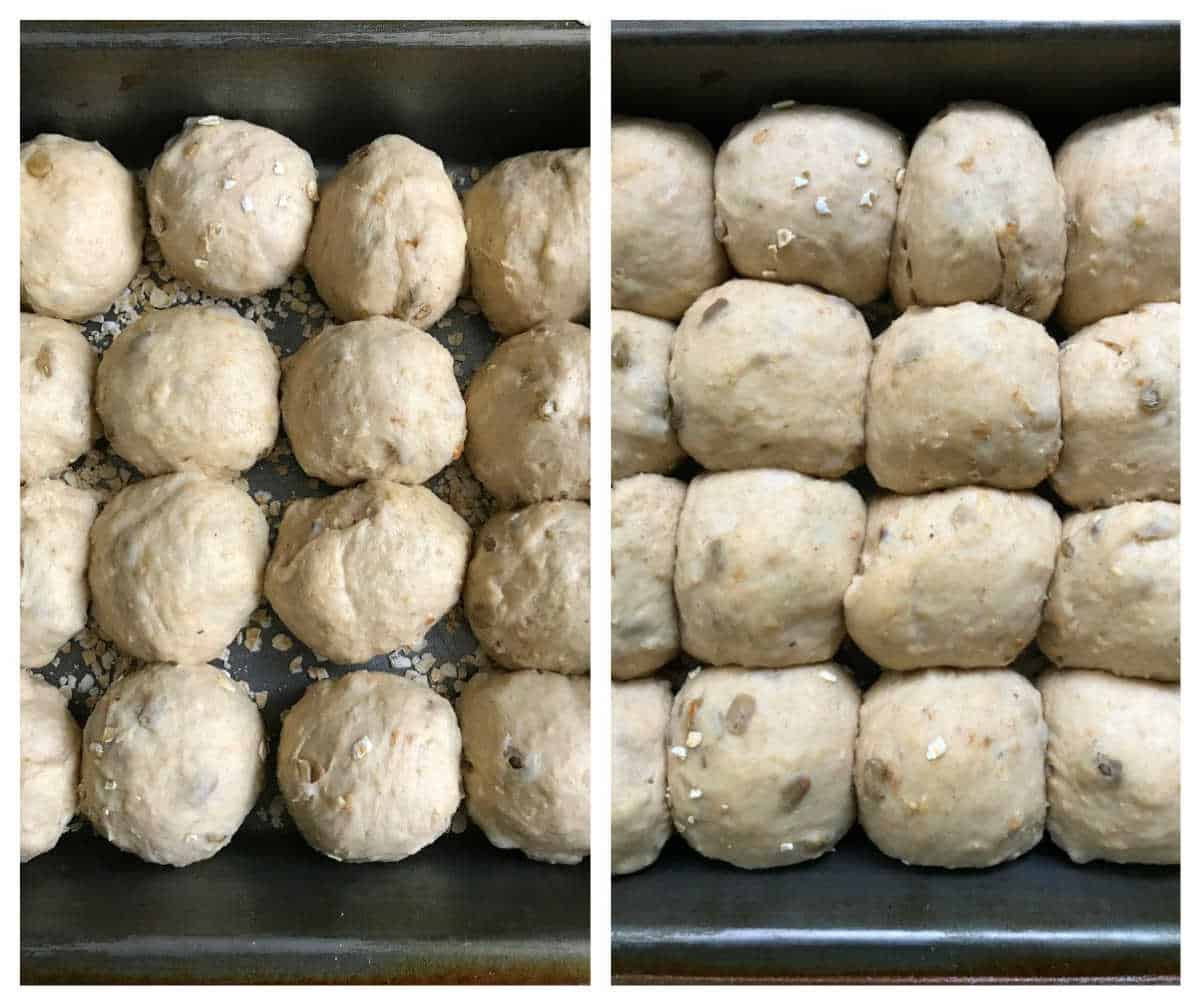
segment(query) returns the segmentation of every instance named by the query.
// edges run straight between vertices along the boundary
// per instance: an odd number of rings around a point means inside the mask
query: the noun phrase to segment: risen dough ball
[[[310,475],[339,487],[375,477],[405,483],[423,483],[460,455],[466,435],[465,405],[454,374],[454,358],[435,338],[402,321],[377,317],[340,326],[328,326],[285,362],[282,401],[283,422],[299,465]]]
[[[234,299],[257,295],[283,285],[302,262],[317,197],[317,175],[309,154],[278,132],[251,123],[210,115],[186,120],[182,132],[170,140],[154,164],[146,184],[151,226],[165,259],[176,275],[194,286],[218,296]]]
[[[89,579],[97,628],[123,651],[141,660],[186,663],[217,659],[247,621],[259,602],[268,550],[268,524],[251,497],[233,485],[189,472],[161,476],[123,488],[106,506],[92,528]]]
[[[647,473],[617,482],[612,489],[611,568],[611,669],[614,680],[647,676],[673,659],[679,653],[679,625],[673,586],[679,517],[688,486],[680,481]]]
[[[257,326],[226,307],[184,306],[146,313],[116,338],[103,356],[97,373],[96,406],[112,449],[148,476],[191,469],[215,478],[229,478],[249,468],[270,451],[277,437],[279,421],[278,392],[280,366],[268,339]]]
[[[464,607],[471,628],[490,658],[501,666],[516,669],[544,669],[569,674],[587,673],[589,665],[590,598],[589,579],[590,569],[589,506],[578,502],[548,502],[494,515],[478,533],[476,549],[469,566],[464,589]]]
[[[1053,841],[1078,863],[1100,859],[1125,863],[1179,864],[1180,857],[1180,713],[1180,690],[1177,684],[1131,680],[1092,670],[1061,670],[1044,673],[1038,680],[1049,731],[1047,754],[1048,831]]]
[[[672,698],[670,685],[664,679],[613,683],[612,688],[612,751],[611,854],[613,875],[629,874],[649,866],[655,861],[673,831],[666,796],[667,767],[665,749]]]
[[[896,492],[915,493],[967,484],[983,484],[1009,490],[1035,487],[1055,468],[1061,444],[1057,344],[1038,323],[993,305],[967,303],[932,309],[910,308],[876,339],[867,395],[866,461],[876,482]]]
[[[89,592],[87,579],[90,531],[99,509],[99,499],[90,492],[74,488],[54,479],[29,483],[21,492],[21,588],[20,661],[23,666],[40,667],[52,662],[60,648],[84,628],[87,620]]]
[[[400,861],[430,844],[447,830],[460,801],[459,766],[462,740],[452,705],[429,687],[393,674],[361,671],[314,683],[283,718],[276,775],[290,814],[310,846],[337,861]]]
[[[590,150],[584,149],[539,151],[504,160],[489,171],[465,194],[464,205],[472,291],[490,324],[502,337],[524,331],[545,322],[579,320],[587,313],[590,300]]]
[[[415,646],[459,599],[470,548],[471,529],[455,511],[426,488],[372,480],[329,497],[297,500],[287,507],[266,573],[265,592],[268,600],[290,630],[309,647],[338,664],[360,663],[397,648]]]
[[[1059,541],[1061,521],[1050,504],[1037,496],[985,488],[958,488],[920,496],[881,496],[872,500],[867,512],[866,539],[859,570],[845,594],[846,625],[851,637],[872,660],[891,670],[909,670],[940,665],[968,668],[1006,666],[1016,659],[1037,633]]]
[[[862,463],[867,376],[872,356],[871,334],[860,313],[847,301],[804,286],[788,286],[751,280],[733,280],[701,295],[687,312],[676,331],[670,363],[669,380],[673,419],[682,448],[709,470],[780,467],[826,477],[839,477]]]
[[[947,107],[922,130],[911,151],[900,197],[890,265],[890,286],[895,302],[902,310],[912,305],[951,305],[965,301],[992,302],[1042,322],[1051,314],[1062,290],[1067,241],[1064,195],[1044,141],[1024,115],[993,103],[963,102]]]
[[[675,590],[680,615],[683,650],[705,663],[765,667],[781,667],[825,661],[835,653],[845,634],[842,597],[852,578],[863,541],[865,506],[857,491],[847,483],[819,480],[789,471],[762,469],[699,476],[690,483],[679,522]]]
[[[1047,735],[1039,692],[1019,673],[998,668],[967,671],[933,669],[912,673],[884,673],[864,696],[860,712],[854,774],[859,819],[870,840],[883,852],[910,865],[982,869],[1023,855],[1041,840],[1046,813],[1045,754]]]
[[[31,314],[21,313],[20,382],[20,480],[24,482],[58,474],[85,452],[100,434],[100,426],[93,408],[93,389],[98,359],[90,344],[78,329],[64,322]]]
[[[671,323],[625,311],[612,311],[611,369],[612,477],[618,479],[644,472],[667,473],[685,458],[672,425],[671,403],[668,391],[668,368],[675,328]]]
[[[724,281],[730,271],[725,254],[714,233],[714,152],[708,140],[692,126],[649,119],[618,118],[612,125],[612,307],[676,321],[700,292]]]
[[[585,328],[565,321],[544,324],[498,346],[472,379],[466,397],[468,436],[465,453],[472,472],[503,506],[516,506],[549,499],[588,499],[590,492],[590,332]]]
[[[537,671],[476,673],[466,684],[457,705],[462,731],[464,781],[468,814],[497,848],[518,848],[532,859],[556,864],[576,864],[590,852],[590,719],[589,688],[587,680]]]
[[[137,181],[104,147],[95,142],[84,142],[58,135],[44,134],[21,146],[20,300],[40,314],[80,321],[107,310],[130,282],[141,264],[146,215]]]
[[[1139,304],[1180,300],[1180,182],[1181,113],[1178,106],[1163,105],[1126,112],[1092,121],[1068,138],[1056,155],[1055,170],[1067,196],[1068,244],[1065,282],[1057,316],[1067,330],[1074,330],[1108,316],[1124,313]]]
[[[737,668],[706,669],[688,680],[675,698],[671,716],[668,765],[670,800],[675,825],[687,842],[701,854],[750,869],[777,867],[814,859],[832,850],[856,819],[852,777],[860,692],[849,673],[834,663],[825,664],[768,671]]]
[[[108,689],[90,716],[84,730],[80,809],[98,832],[119,848],[152,863],[181,867],[209,858],[226,846],[253,807],[262,787],[268,746],[262,719],[251,697],[225,671],[206,664],[156,664],[125,675]]]
[[[384,135],[351,155],[347,164],[323,190],[304,261],[320,295],[338,318],[347,321],[382,315],[396,318],[427,330],[453,306],[466,281],[466,235],[461,204],[439,156],[402,135]]]
[[[1052,476],[1053,489],[1073,508],[1084,509],[1144,499],[1180,500],[1180,308],[1178,304],[1149,304],[1126,314],[1101,320],[1067,340],[1062,347],[1059,366],[1063,417],[1063,450],[1059,466]]]
[[[1180,506],[1166,502],[1133,502],[1067,517],[1063,523],[1061,544],[1038,638],[1039,647],[1056,665],[1095,668],[1126,676],[1176,681],[1180,679]]]
[[[24,671],[21,675],[20,738],[20,807],[21,827],[20,860],[24,862],[53,849],[77,811],[77,787],[79,776],[81,731],[68,710],[66,697],[56,688],[39,676]]]
[[[897,203],[895,178],[906,162],[902,134],[872,116],[846,109],[789,104],[785,107],[766,109],[755,118],[735,128],[718,153],[715,166],[716,230],[737,273],[751,278],[810,284],[859,304],[879,299],[886,291],[888,262]]]

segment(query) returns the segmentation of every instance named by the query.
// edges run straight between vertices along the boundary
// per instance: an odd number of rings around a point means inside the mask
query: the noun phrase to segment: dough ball
[[[1067,243],[1065,199],[1044,141],[1025,115],[996,104],[966,101],[948,106],[923,129],[913,146],[902,184],[890,265],[890,289],[900,310],[913,305],[951,305],[966,301],[995,303],[1013,312],[1042,322],[1051,314],[1062,290]]]
[[[862,463],[867,378],[872,356],[871,334],[859,311],[846,301],[811,288],[739,279],[703,293],[686,313],[676,333],[668,372],[673,418],[682,448],[709,470],[778,467],[826,477],[839,477]]]
[[[653,474],[646,474],[619,481],[613,486],[611,509],[611,668],[613,679],[629,679],[651,674],[679,654],[679,624],[674,592],[677,529],[687,487],[683,482]]]
[[[864,696],[860,712],[854,774],[859,819],[870,840],[884,853],[909,865],[980,869],[1022,856],[1041,840],[1046,814],[1045,754],[1047,734],[1039,691],[1018,673],[1001,669],[958,670],[930,669],[914,673],[885,672]]]
[[[122,488],[105,507],[92,528],[89,579],[95,619],[101,634],[131,656],[144,661],[198,662],[217,659],[246,623],[259,602],[268,552],[268,527],[265,517],[249,495],[231,484],[190,472],[162,476]]]
[[[1177,684],[1133,680],[1090,669],[1048,671],[1038,679],[1049,732],[1047,755],[1048,831],[1053,841],[1078,863],[1101,859],[1123,863],[1179,864],[1181,773],[1180,734],[1180,690]]]
[[[112,449],[148,476],[183,470],[197,471],[215,478],[230,478],[250,468],[273,448],[279,428],[278,390],[281,367],[267,338],[257,326],[227,307],[183,306],[144,314],[116,338],[101,360],[97,374],[96,406]]]
[[[892,670],[908,670],[941,665],[966,668],[1006,666],[1014,661],[1037,634],[1060,535],[1060,519],[1048,502],[1031,494],[970,487],[947,490],[921,496],[880,496],[872,500],[867,513],[865,543],[858,572],[845,594],[846,626],[854,642],[874,661]]]
[[[453,509],[426,488],[372,480],[327,497],[296,500],[287,507],[264,579],[267,599],[291,632],[312,649],[338,664],[360,663],[398,648],[414,646],[458,602],[469,554],[471,530]]]
[[[671,403],[668,390],[668,369],[675,326],[668,322],[625,311],[613,311],[611,345],[611,433],[612,477],[618,479],[645,472],[667,473],[683,461],[685,455],[678,442],[672,423]]]
[[[401,135],[384,135],[351,155],[345,167],[324,187],[304,262],[323,301],[343,322],[387,315],[427,330],[453,307],[466,282],[466,236],[461,203],[438,155]]]
[[[464,593],[464,610],[474,634],[494,663],[513,669],[543,669],[569,674],[585,674],[589,668],[590,614],[590,508],[581,502],[544,502],[516,511],[495,514],[478,533],[475,552],[468,568]]]
[[[20,805],[21,827],[20,859],[23,863],[54,848],[76,813],[80,758],[81,731],[68,709],[66,697],[55,687],[40,677],[24,671],[21,675],[20,754]]]
[[[227,672],[208,664],[156,664],[123,676],[108,689],[90,716],[84,729],[80,809],[97,831],[116,846],[151,863],[181,867],[210,858],[228,844],[256,802],[263,783],[268,744],[260,712],[243,687],[232,680]]]
[[[584,149],[539,151],[503,160],[487,173],[465,194],[464,203],[472,293],[493,329],[502,336],[520,333],[545,322],[581,320],[588,312],[590,297],[590,150]]]
[[[730,273],[724,250],[714,234],[714,150],[706,138],[692,126],[643,118],[617,118],[612,125],[612,181],[611,214],[612,307],[676,321],[701,292],[724,281]]]
[[[146,216],[138,181],[98,142],[84,142],[58,135],[43,134],[20,146],[20,299],[37,313],[80,322],[107,310],[130,282],[141,265]]]
[[[991,304],[965,303],[950,307],[910,308],[876,339],[867,395],[866,461],[877,483],[896,492],[917,493],[967,484],[982,484],[1005,489],[1033,489],[1055,468],[1061,448],[1057,345],[1040,324]]]
[[[468,814],[495,846],[503,849],[518,848],[533,859],[554,864],[576,864],[590,853],[590,709],[587,679],[531,670],[518,672],[478,672],[466,683],[457,705],[462,732],[464,781]]]
[[[465,456],[474,475],[503,506],[510,507],[551,499],[588,499],[590,491],[590,332],[585,328],[565,321],[544,324],[498,346],[472,378],[466,397],[468,437]]]
[[[612,687],[612,734],[611,853],[613,875],[624,875],[641,870],[655,861],[673,831],[666,796],[667,769],[665,747],[673,695],[667,680],[655,679],[614,683]]]
[[[461,454],[467,431],[464,401],[455,377],[453,356],[435,338],[401,320],[376,317],[339,326],[329,326],[285,361],[282,406],[283,422],[298,462],[307,474],[338,486],[379,478],[406,483],[424,483]]]
[[[1119,675],[1174,681],[1180,680],[1180,506],[1166,502],[1134,502],[1066,517],[1063,523],[1061,544],[1038,638],[1040,649],[1057,665],[1103,669]]]
[[[217,296],[235,299],[258,295],[283,285],[302,263],[318,194],[317,174],[309,154],[287,138],[270,129],[247,122],[210,115],[186,120],[182,132],[168,141],[152,168],[146,185],[151,227],[166,261],[176,275],[196,287]]]
[[[89,534],[99,508],[97,495],[54,480],[31,482],[21,490],[20,571],[21,610],[20,633],[20,663],[25,667],[41,667],[51,662],[61,648],[86,626],[90,598],[88,584]]]
[[[701,662],[759,667],[783,667],[829,660],[845,635],[842,597],[853,576],[862,544],[866,509],[856,489],[843,482],[819,480],[789,471],[762,469],[699,476],[690,483],[679,521],[675,583],[683,649]]]
[[[874,117],[852,110],[782,102],[735,128],[718,153],[715,165],[716,230],[737,273],[748,277],[817,286],[858,305],[878,299],[886,292],[888,262],[897,207],[896,175],[905,165],[905,147],[901,134]]]
[[[77,328],[59,320],[21,313],[20,384],[20,478],[22,483],[59,474],[85,452],[100,435],[100,425],[93,408],[93,389],[98,359],[89,342]]]
[[[1059,364],[1063,418],[1063,450],[1059,466],[1051,478],[1057,494],[1075,509],[1087,509],[1146,499],[1180,500],[1180,308],[1178,304],[1148,304],[1125,314],[1101,320],[1071,337],[1062,346]]]
[[[1058,320],[1070,331],[1148,303],[1180,300],[1180,174],[1181,116],[1179,106],[1161,105],[1102,118],[1087,124],[1067,139],[1056,155],[1055,168],[1067,199],[1068,241],[1065,282],[1057,313]]]
[[[670,724],[668,767],[670,800],[675,826],[690,845],[701,854],[749,869],[783,866],[814,859],[832,850],[855,821],[855,801],[852,778],[860,696],[851,674],[835,663],[824,664],[767,671],[736,668],[707,669],[690,678],[675,697]]]
[[[390,673],[359,671],[313,684],[283,718],[277,766],[278,782],[292,818],[311,847],[340,862],[399,861],[421,850],[447,831],[461,798],[459,772],[462,743],[452,704],[425,685]]]

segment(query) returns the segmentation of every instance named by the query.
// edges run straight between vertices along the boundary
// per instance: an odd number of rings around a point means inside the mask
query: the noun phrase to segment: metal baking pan
[[[21,868],[21,969],[24,983],[165,982],[585,982],[589,974],[589,867],[548,866],[493,847],[461,818],[453,832],[405,863],[341,866],[308,849],[291,825],[272,780],[234,842],[212,860],[181,870],[150,866],[113,848],[82,825],[55,849]],[[460,192],[502,157],[536,149],[586,145],[589,141],[589,32],[574,23],[24,23],[21,28],[21,139],[48,131],[101,141],[130,169],[145,169],[188,115],[216,113],[272,126],[308,149],[326,181],[354,149],[387,132],[401,132],[439,152]],[[297,701],[313,674],[339,675],[347,669],[320,662],[265,608],[229,650],[224,665],[257,696],[274,740],[281,712]],[[424,649],[377,658],[370,666],[422,678],[451,698],[478,663],[477,646],[458,607],[432,630]],[[310,283],[301,275],[285,290],[235,305],[261,322],[284,355],[327,322]],[[91,629],[42,673],[72,690],[72,708],[81,720],[121,663]],[[299,472],[282,433],[277,449],[246,478],[274,530],[288,500],[332,491]],[[474,304],[464,300],[430,332],[452,351],[462,387],[496,342]],[[104,319],[85,324],[85,334],[101,347],[138,312],[182,295],[158,265]],[[475,527],[494,506],[460,460],[429,483]],[[102,445],[72,475],[107,490],[130,478],[129,468]]]
[[[993,982],[1088,981],[1177,982],[1180,974],[1180,889],[1178,868],[1074,864],[1047,840],[1018,861],[983,871],[908,868],[877,851],[856,826],[833,853],[813,863],[766,871],[744,871],[697,855],[675,836],[656,865],[612,883],[612,969],[616,982]],[[787,99],[860,108],[878,115],[912,136],[952,99],[991,99],[1027,112],[1053,150],[1073,129],[1099,115],[1143,104],[1180,99],[1180,35],[1178,23],[836,22],[614,22],[612,45],[613,111],[693,123],[718,146],[732,127],[774,101]],[[851,666],[865,686],[878,672],[849,642],[836,657]],[[892,315],[890,304],[863,309],[876,335]],[[867,495],[875,488],[862,468],[849,477]]]

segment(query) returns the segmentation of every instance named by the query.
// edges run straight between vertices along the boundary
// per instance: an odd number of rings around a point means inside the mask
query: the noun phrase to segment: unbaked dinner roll
[[[137,180],[102,145],[45,133],[20,146],[20,300],[36,313],[80,322],[107,310],[132,279],[141,265],[146,214]]]
[[[611,448],[612,478],[619,479],[642,473],[668,473],[686,457],[679,445],[672,422],[672,411],[668,388],[668,369],[675,326],[669,322],[626,311],[613,310],[611,314],[612,327],[611,346]]]
[[[68,709],[66,696],[57,688],[39,676],[22,671],[20,687],[20,860],[25,862],[54,848],[76,813],[80,758],[81,731]]]
[[[666,795],[666,742],[672,695],[669,683],[661,679],[612,683],[612,735],[611,866],[613,875],[630,874],[651,865],[657,858],[673,831]]]
[[[999,669],[956,670],[930,669],[914,673],[885,672],[864,696],[860,712],[854,774],[859,820],[871,841],[883,852],[910,865],[982,869],[1023,855],[1041,840],[1046,814],[1045,754],[1047,735],[1039,692],[1020,673]]]

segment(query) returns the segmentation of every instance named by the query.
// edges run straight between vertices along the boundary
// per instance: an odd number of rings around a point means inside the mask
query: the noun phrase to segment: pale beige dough
[[[672,413],[668,387],[668,368],[676,326],[669,322],[627,311],[613,310],[611,314],[611,444],[612,478],[618,479],[641,473],[668,473],[685,458],[672,424]]]
[[[654,863],[673,831],[666,795],[666,742],[672,699],[670,684],[661,679],[613,682],[612,697],[611,869],[614,876],[636,872]]]
[[[25,862],[54,848],[76,813],[80,758],[81,731],[68,709],[66,697],[54,686],[39,676],[26,672],[21,672],[20,735],[20,861]]]

